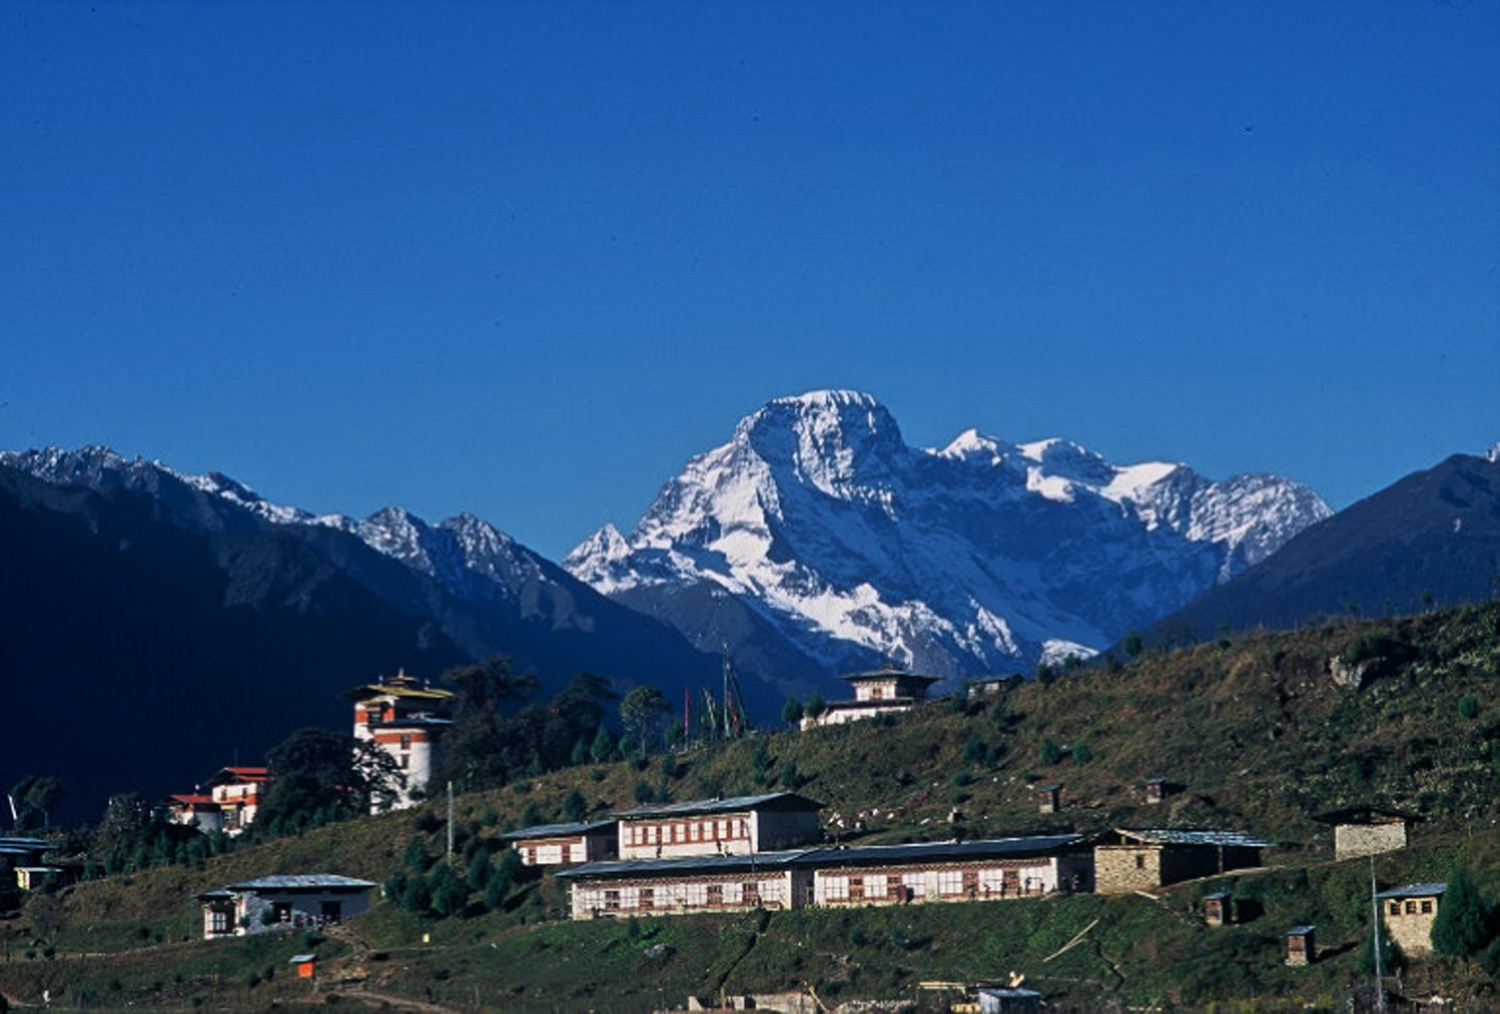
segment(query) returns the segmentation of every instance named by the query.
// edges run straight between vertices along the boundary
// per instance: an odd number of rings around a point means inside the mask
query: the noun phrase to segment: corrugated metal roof
[[[1274,847],[1275,843],[1254,837],[1244,832],[1217,830],[1159,829],[1136,830],[1116,829],[1116,834],[1147,844],[1173,845],[1171,844],[1259,848]]]
[[[248,891],[282,889],[349,889],[372,888],[376,886],[373,882],[332,874],[305,874],[301,875],[275,875],[228,885],[225,889],[231,891]]]
[[[1084,843],[1083,836],[1075,834],[1060,835],[865,846],[850,848],[825,848],[817,850],[805,857],[805,864],[829,867],[844,865],[870,865],[996,858],[1015,858],[1050,854]]]
[[[1311,934],[1315,929],[1315,925],[1300,925],[1289,928],[1287,932],[1288,936],[1299,935],[1297,936]]]
[[[1446,888],[1446,882],[1430,882],[1413,884],[1391,889],[1377,894],[1376,897],[1382,899],[1416,897],[1431,897],[1443,894]]]
[[[7,836],[0,838],[0,847],[12,847],[33,849],[49,847],[49,843],[45,840],[28,837]]]
[[[1080,834],[958,841],[952,841],[844,848],[813,848],[749,854],[682,857],[647,860],[615,860],[585,864],[557,873],[558,877],[621,877],[641,875],[704,875],[754,869],[781,869],[789,866],[827,868],[850,866],[952,861],[972,861],[990,858],[1018,858],[1047,855],[1083,844],[1086,839]]]
[[[644,860],[621,860],[587,863],[556,873],[557,878],[598,877],[616,877],[650,875],[669,875],[727,873],[743,870],[780,870],[793,865],[810,853],[818,850],[801,849],[750,854],[697,856]]]
[[[821,809],[823,805],[793,792],[777,792],[758,795],[691,801],[669,804],[646,805],[615,813],[619,818],[636,818],[658,816],[682,816],[696,814],[736,812],[764,807],[771,803],[792,804],[795,808],[808,809]]]
[[[588,822],[572,822],[530,826],[504,833],[500,836],[502,840],[518,840],[530,838],[573,836],[616,825],[617,821],[613,819],[606,819]]]

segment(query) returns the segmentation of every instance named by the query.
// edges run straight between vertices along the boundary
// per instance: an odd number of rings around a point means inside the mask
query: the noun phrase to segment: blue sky
[[[1011,441],[1067,436],[1119,463],[1180,459],[1212,477],[1267,469],[1305,481],[1340,508],[1454,452],[1482,453],[1500,433],[1500,0],[1210,3],[32,3],[0,4],[0,448],[99,443],[192,471],[223,470],[280,502],[359,515],[394,502],[435,520],[467,509],[556,558],[606,520],[627,528],[689,456],[726,440],[736,420],[772,397],[822,387],[854,387],[881,397],[915,445],[941,445],[969,426]]]

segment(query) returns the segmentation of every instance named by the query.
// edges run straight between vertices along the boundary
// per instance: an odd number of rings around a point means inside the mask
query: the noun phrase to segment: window
[[[753,882],[747,882],[742,885],[742,903],[747,907],[759,906],[760,902],[760,895],[758,883]]]
[[[839,902],[848,900],[849,892],[849,881],[847,877],[830,877],[825,880],[825,898],[830,902]]]
[[[411,735],[400,735],[400,749],[404,751],[409,750],[411,746]]]
[[[721,906],[723,903],[723,885],[719,884],[711,884],[706,886],[706,903],[711,906]]]
[[[620,892],[616,889],[607,889],[604,893],[604,908],[608,911],[617,911],[621,908],[620,899]]]
[[[402,754],[399,758],[399,765],[402,770],[408,770],[410,757],[406,754]]]
[[[638,907],[642,910],[651,910],[654,906],[654,889],[650,887],[642,887],[639,892],[639,898]]]
[[[862,903],[865,897],[864,890],[864,878],[858,876],[849,878],[848,889],[848,900],[852,903]]]
[[[1433,903],[1431,899],[1425,899],[1421,901],[1421,910],[1422,914],[1432,914],[1433,910]]]
[[[213,908],[210,913],[210,932],[214,934],[224,934],[230,932],[230,912],[222,908]]]
[[[937,880],[938,892],[940,896],[951,897],[960,895],[962,891],[963,874],[959,870],[939,870]]]
[[[1417,903],[1413,900],[1408,900],[1405,906],[1406,914],[1417,914]]]
[[[1134,854],[1135,868],[1139,870],[1144,870],[1146,867],[1146,856],[1140,853]]]
[[[1401,914],[1401,906],[1399,902],[1393,901],[1389,903],[1388,914],[1392,916],[1397,916]]]
[[[275,902],[272,907],[273,915],[273,922],[292,922],[292,906],[290,902]]]
[[[325,901],[321,903],[320,919],[325,924],[338,924],[341,920],[341,902],[337,901]]]
[[[968,870],[963,872],[962,877],[962,890],[965,895],[972,898],[978,896],[978,872],[975,870]]]

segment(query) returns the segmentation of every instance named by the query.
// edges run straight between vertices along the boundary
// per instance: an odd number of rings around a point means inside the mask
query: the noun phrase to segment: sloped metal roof
[[[557,878],[605,878],[654,875],[658,876],[727,873],[752,870],[778,871],[797,864],[804,857],[817,850],[811,848],[749,854],[692,856],[646,860],[616,860],[583,864],[557,873]]]
[[[1446,882],[1429,882],[1402,886],[1378,893],[1376,897],[1380,899],[1401,898],[1431,897],[1443,894],[1446,889]]]
[[[772,808],[772,803],[778,808],[807,809],[822,809],[822,804],[792,792],[777,792],[766,794],[691,801],[668,804],[650,804],[615,813],[618,818],[636,818],[660,816],[683,816],[699,814],[737,812],[760,808]]]
[[[585,822],[572,822],[530,826],[504,833],[499,837],[503,840],[520,840],[532,838],[574,836],[616,825],[617,821],[612,818]]]
[[[332,874],[303,874],[301,875],[275,875],[227,885],[225,890],[234,891],[282,890],[354,889],[367,889],[377,886],[373,882]]]
[[[835,867],[843,865],[870,865],[1031,857],[1051,854],[1084,844],[1084,837],[1076,834],[1056,835],[866,846],[850,848],[821,848],[804,857],[804,864],[825,867]]]
[[[1162,829],[1133,830],[1115,829],[1116,834],[1145,844],[1168,845],[1188,845],[1261,848],[1275,847],[1275,843],[1238,831],[1216,830]]]

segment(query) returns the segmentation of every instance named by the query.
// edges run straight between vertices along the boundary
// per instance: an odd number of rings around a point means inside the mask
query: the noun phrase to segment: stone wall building
[[[1431,932],[1446,886],[1445,882],[1410,884],[1383,892],[1376,895],[1382,916],[1382,921],[1390,937],[1404,954],[1409,955],[1432,953]]]
[[[1117,829],[1104,836],[1094,849],[1096,890],[1102,893],[1123,893],[1154,888],[1177,882],[1261,865],[1261,850],[1274,844],[1237,831],[1161,829],[1141,830]]]
[[[1412,815],[1393,810],[1369,806],[1359,806],[1346,808],[1319,815],[1313,819],[1334,826],[1335,859],[1340,860],[1390,852],[1406,847],[1408,840],[1408,826],[1415,819]]]

